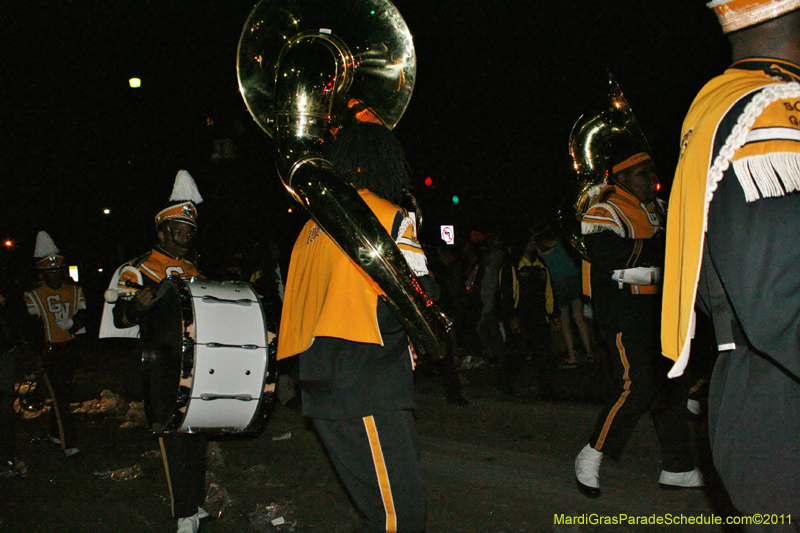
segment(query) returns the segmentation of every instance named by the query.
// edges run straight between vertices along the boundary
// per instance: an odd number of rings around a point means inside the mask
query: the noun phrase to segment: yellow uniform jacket
[[[633,242],[632,248],[626,244],[625,249],[614,254],[615,260],[614,264],[607,265],[593,264],[597,261],[592,257],[591,268],[599,273],[598,269],[604,267],[602,274],[606,283],[610,282],[611,270],[631,268],[640,265],[644,244],[643,239],[650,239],[664,227],[665,209],[662,200],[657,200],[649,204],[643,204],[632,194],[620,186],[607,183],[594,187],[590,192],[590,204],[581,220],[581,234],[587,236],[607,231],[629,242]],[[632,294],[656,294],[661,288],[657,285],[629,285]],[[584,294],[591,297],[590,266],[584,263],[583,274]]]
[[[117,305],[123,307],[139,289],[125,285],[126,281],[145,286],[156,285],[169,276],[190,277],[197,275],[197,270],[194,264],[185,259],[178,259],[158,247],[154,247],[151,251],[119,267],[112,278],[109,288],[117,291],[120,295],[119,304],[105,302],[100,330],[99,338],[116,337],[137,337],[139,333],[138,325],[125,319],[124,313],[121,314],[122,322],[115,325],[113,308]]]
[[[197,269],[189,260],[176,258],[160,248],[156,247],[146,254],[128,263],[129,268],[124,268],[120,273],[117,289],[128,291],[132,290],[124,285],[125,280],[145,285],[149,284],[138,280],[142,280],[141,276],[147,278],[153,282],[158,283],[170,276],[189,277],[197,275]],[[141,275],[137,276],[133,269],[138,270]]]
[[[550,273],[549,269],[538,255],[531,260],[523,256],[513,268],[507,269],[501,269],[498,275],[498,285],[501,289],[501,299],[507,299],[510,308],[548,317],[553,316],[555,303]],[[540,299],[533,295],[520,295],[525,289],[536,289],[539,284],[535,282],[526,284],[519,279],[540,272],[544,279],[542,280],[543,292]],[[520,300],[525,299],[543,304],[536,309],[531,309],[529,304]],[[510,280],[504,279],[503,274],[508,271],[506,278],[510,276]]]
[[[377,318],[378,297],[384,293],[377,284],[341,250],[327,234],[312,220],[304,226],[294,246],[289,267],[279,334],[277,358],[282,359],[304,352],[317,336],[332,337],[357,342],[383,345]],[[426,260],[416,236],[416,226],[413,215],[366,190],[360,190],[359,194],[376,216],[382,225],[393,237],[415,275],[420,276],[427,274]]]
[[[71,319],[77,312],[86,308],[85,298],[81,287],[70,281],[64,281],[58,289],[53,289],[43,282],[38,283],[33,289],[24,293],[24,298],[29,314],[39,317],[43,324],[45,340],[50,343],[62,343],[74,340],[75,336],[69,331],[59,327],[57,321]],[[83,329],[75,333],[84,333]]]

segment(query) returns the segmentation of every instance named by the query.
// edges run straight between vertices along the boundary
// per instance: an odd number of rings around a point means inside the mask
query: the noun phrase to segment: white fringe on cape
[[[739,181],[745,193],[746,201],[751,202],[762,198],[777,197],[800,190],[800,153],[775,152],[770,154],[747,157],[733,162],[733,167]]]
[[[707,231],[708,213],[708,207],[725,171],[729,168],[736,151],[744,145],[748,135],[756,120],[769,105],[777,100],[800,97],[800,83],[795,82],[765,86],[746,106],[735,126],[729,135],[707,174],[707,181],[703,232]],[[770,172],[765,171],[767,162],[771,165],[776,164],[780,165],[778,160],[773,161],[767,156],[758,156],[767,160],[753,166],[759,169],[754,173],[751,169],[750,176],[763,180],[766,190],[769,182],[776,186],[775,178],[770,178]],[[751,196],[753,191],[751,186],[752,178],[749,183],[747,175],[743,173],[744,178],[739,178],[747,196],[749,188]],[[748,199],[746,201],[752,201],[759,198]],[[748,165],[748,161],[739,166]],[[750,158],[742,158],[743,161]]]
[[[409,267],[416,276],[420,277],[429,274],[425,253],[406,250],[401,250],[406,261]],[[398,230],[398,235],[396,239],[396,244],[401,241],[405,232],[409,226],[413,226],[414,235],[416,236],[416,215],[412,212],[403,219]]]

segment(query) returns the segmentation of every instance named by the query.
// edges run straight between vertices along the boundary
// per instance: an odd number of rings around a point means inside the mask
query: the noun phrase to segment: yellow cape
[[[664,276],[661,338],[663,355],[676,362],[668,374],[672,378],[682,374],[688,362],[690,348],[695,326],[695,304],[709,205],[722,174],[736,157],[736,151],[744,144],[747,133],[764,110],[771,104],[787,97],[796,98],[800,93],[800,83],[777,82],[762,71],[736,69],[736,64],[723,74],[710,81],[696,97],[684,121],[682,129],[681,154],[672,187],[667,222],[667,237]],[[762,95],[752,100],[739,118],[738,125],[731,133],[717,156],[711,153],[720,123],[735,103],[756,91],[761,91]],[[781,61],[765,60],[780,66]]]

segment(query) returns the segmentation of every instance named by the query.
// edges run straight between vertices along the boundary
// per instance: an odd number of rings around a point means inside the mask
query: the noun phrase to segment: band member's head
[[[67,264],[65,258],[61,253],[48,233],[44,231],[40,231],[37,236],[34,253],[34,257],[40,278],[51,288],[59,288],[67,276]]]
[[[159,247],[177,258],[182,258],[186,256],[190,249],[197,232],[197,227],[177,219],[173,219],[162,222],[157,229],[157,235]]]
[[[156,215],[155,220],[159,245],[162,249],[175,256],[181,258],[187,254],[197,233],[198,221],[197,205],[203,201],[192,176],[185,170],[180,170],[176,176],[170,201],[174,203],[163,209]]]
[[[336,171],[339,175],[358,189],[366,189],[384,199],[399,205],[404,198],[405,191],[410,187],[411,179],[410,170],[401,146],[393,132],[383,125],[369,122],[357,122],[343,131],[334,142],[328,156]]]
[[[716,15],[724,33],[728,34],[772,20],[794,11],[800,9],[800,0],[715,0],[706,4]]]
[[[611,180],[619,186],[631,193],[642,203],[649,203],[655,201],[658,196],[659,186],[659,179],[652,159],[647,152],[639,152],[615,163],[612,167]]]
[[[731,56],[734,61],[749,58],[775,58],[782,59],[795,63],[800,63],[800,0],[717,0],[708,4],[714,11],[731,46]],[[780,70],[776,70],[776,76],[781,76]],[[791,81],[790,77],[786,76],[784,81]]]

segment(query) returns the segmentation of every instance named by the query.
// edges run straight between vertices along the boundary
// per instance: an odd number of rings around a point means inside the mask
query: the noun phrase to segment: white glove
[[[68,319],[58,319],[56,320],[56,324],[60,329],[65,330],[69,330],[74,324],[73,320],[70,318],[66,318]]]
[[[624,283],[634,285],[653,285],[660,284],[662,280],[662,275],[663,269],[659,267],[637,267],[633,268],[618,270],[614,270],[612,274],[612,279],[620,283]]]

